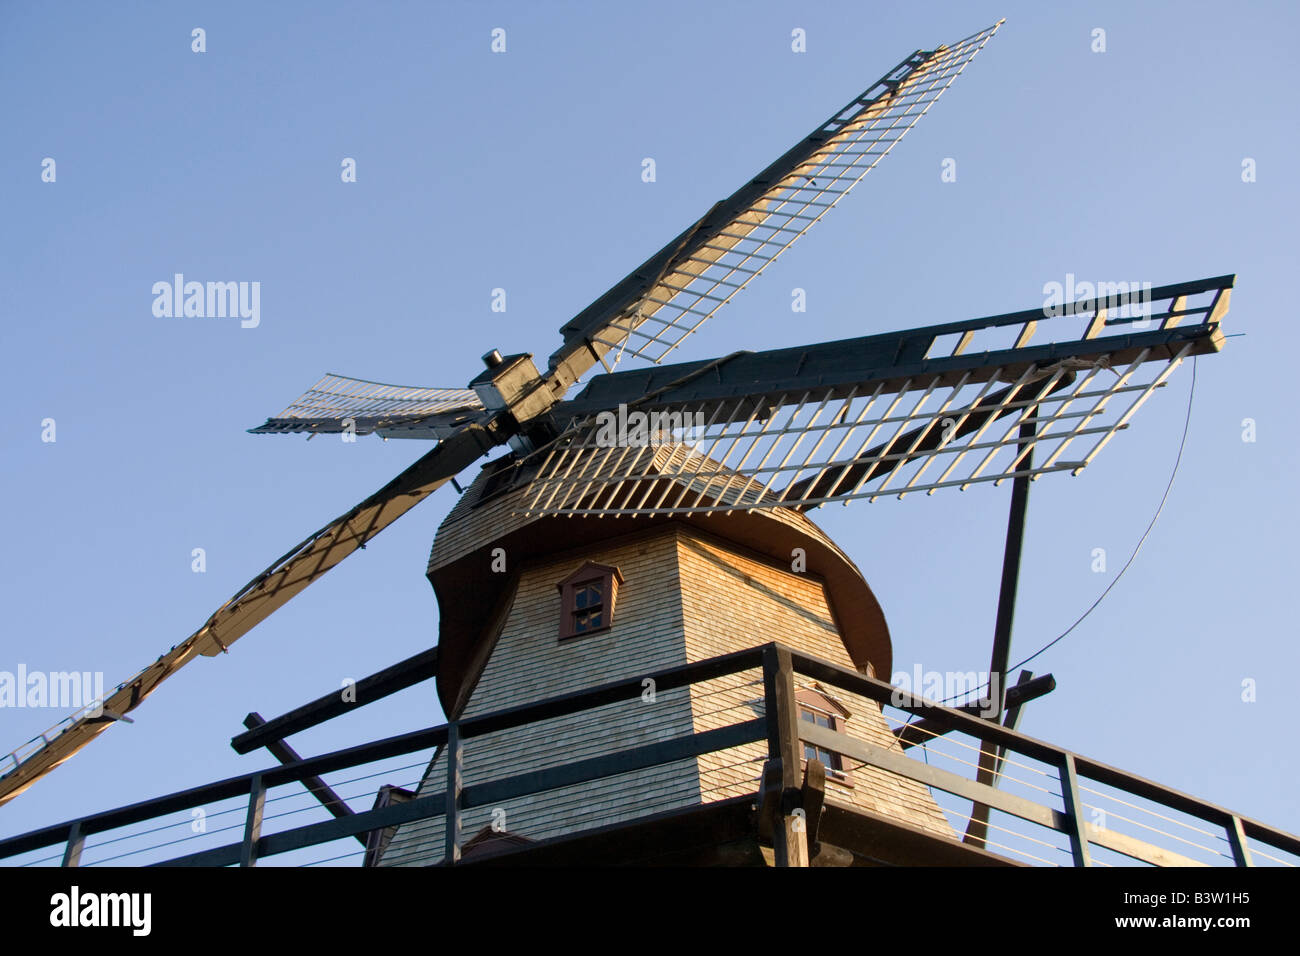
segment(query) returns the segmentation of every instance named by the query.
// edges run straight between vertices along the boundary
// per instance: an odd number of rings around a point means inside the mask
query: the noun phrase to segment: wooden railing
[[[1224,842],[1226,862],[1243,867],[1255,864],[1250,842],[1300,859],[1300,838],[1159,784],[1075,754],[967,713],[910,696],[889,684],[774,643],[428,728],[234,777],[0,840],[0,860],[24,863],[19,857],[63,844],[62,865],[78,866],[87,838],[126,831],[133,826],[227,800],[246,798],[243,828],[237,840],[152,863],[173,866],[249,866],[267,858],[421,820],[445,817],[443,863],[458,864],[462,852],[461,817],[467,810],[766,740],[767,761],[754,793],[768,824],[777,864],[806,863],[808,834],[800,834],[802,816],[794,812],[803,780],[802,741],[970,804],[982,804],[1006,815],[1008,833],[1032,831],[1059,835],[1067,864],[1091,865],[1095,848],[1152,865],[1185,865],[1200,862],[1156,842],[1088,820],[1083,792],[1105,796],[1087,785],[1107,787],[1122,805],[1175,823],[1174,813],[1203,823]],[[462,780],[464,746],[477,737],[640,697],[648,677],[659,693],[761,668],[763,716],[717,728],[469,785]],[[1047,769],[1034,772],[1059,784],[1059,800],[1035,799],[982,783],[920,759],[897,746],[882,746],[800,720],[794,694],[800,676],[860,697],[947,730],[944,741],[966,738]],[[446,755],[447,783],[442,791],[371,810],[265,833],[267,794],[321,775],[440,747]],[[1271,861],[1293,863],[1262,851]]]

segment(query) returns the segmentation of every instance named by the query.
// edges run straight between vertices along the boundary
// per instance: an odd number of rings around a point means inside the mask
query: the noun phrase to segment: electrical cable
[[[1008,672],[1017,670],[1038,657],[1069,635],[1097,608],[1118,583],[1135,560],[1162,513],[1177,476],[1185,448],[1190,426],[1196,382],[1197,365],[1196,356],[1193,356],[1193,368],[1182,435],[1174,464],[1166,487],[1155,512],[1128,559],[1118,573],[1089,608],[1062,633],[1025,659],[1008,668]],[[952,696],[939,702],[945,704],[962,697],[965,693]],[[989,687],[986,680],[976,691]]]

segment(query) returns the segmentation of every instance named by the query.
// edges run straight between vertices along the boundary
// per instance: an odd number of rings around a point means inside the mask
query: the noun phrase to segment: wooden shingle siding
[[[559,533],[552,553],[510,569],[518,580],[500,630],[468,697],[463,716],[470,717],[777,641],[814,656],[853,669],[823,580],[748,550],[684,522],[668,522],[572,551]],[[637,699],[468,740],[464,744],[463,783],[467,786],[750,720],[763,715],[762,674],[756,670],[658,694],[653,702]],[[767,744],[756,743],[691,759],[464,811],[461,831],[466,839],[493,822],[493,809],[503,810],[505,830],[537,841],[665,811],[757,792]],[[828,779],[828,796],[951,837],[955,835],[925,786],[845,760],[850,786]],[[611,629],[560,641],[561,597],[556,585],[588,561],[620,569],[623,580]],[[510,514],[521,492],[511,493],[472,509],[468,492],[440,529],[429,563],[433,568],[475,552],[532,519]],[[380,865],[428,865],[444,857],[442,818],[400,826]],[[899,749],[876,703],[832,688],[819,688],[851,713],[843,732],[884,747]],[[420,795],[445,788],[445,762],[438,754],[427,771]],[[826,536],[801,514],[780,512],[776,518],[823,542]]]
[[[776,640],[792,648],[848,668],[854,667],[841,641],[821,581],[731,549],[726,544],[686,529],[678,533],[678,559],[688,660],[698,661]],[[955,835],[925,786],[846,759],[845,768],[853,787],[844,787],[828,777],[827,790],[832,797],[950,837]],[[761,673],[756,670],[692,686],[696,733],[763,714]],[[757,743],[722,753],[703,755],[699,761],[703,800],[708,801],[754,792],[765,754],[765,744]],[[877,703],[829,687],[822,690],[851,712],[843,732],[883,747],[900,749]],[[797,686],[814,687],[812,680],[796,677]]]
[[[521,570],[515,601],[464,713],[469,717],[685,663],[674,533],[668,532],[579,557],[536,564]],[[653,703],[637,699],[465,741],[463,782],[469,785],[690,734],[693,724],[688,691],[684,688],[658,693]],[[543,839],[700,802],[698,773],[694,759],[503,802],[506,830],[533,839]],[[555,585],[587,560],[618,567],[625,578],[611,630],[559,641],[560,597]],[[443,822],[440,818],[398,828],[382,865],[437,863],[443,854]],[[462,833],[471,834],[492,822],[492,808],[478,808],[464,812]],[[445,766],[441,755],[434,760],[421,787],[421,795],[445,787]]]

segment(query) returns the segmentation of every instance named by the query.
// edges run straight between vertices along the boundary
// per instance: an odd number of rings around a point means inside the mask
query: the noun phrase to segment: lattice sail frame
[[[900,341],[923,339],[925,359],[909,375],[890,368],[854,383],[810,384],[774,394],[756,391],[713,401],[688,401],[624,409],[622,441],[614,440],[610,415],[590,416],[545,450],[522,514],[633,515],[727,512],[784,506],[805,510],[827,502],[934,491],[1064,471],[1079,475],[1188,356],[1219,349],[1222,337],[1217,328],[1228,307],[1231,277],[1197,283],[1200,293],[1170,295],[1162,312],[1128,296],[1082,302],[1058,311],[1085,324],[1082,336],[1045,352],[1029,343],[1045,314],[1040,310],[900,334]],[[1015,334],[1011,347],[983,352],[967,351],[976,335]],[[1155,333],[1099,336],[1108,327],[1130,328],[1156,326]],[[1200,324],[1178,328],[1186,318],[1200,316]],[[957,340],[950,354],[942,349],[952,335]],[[629,429],[635,410],[647,416]]]
[[[458,388],[412,387],[379,383],[327,373],[317,383],[296,399],[282,412],[262,425],[248,431],[255,433],[315,432],[332,433],[351,429],[358,435],[389,429],[408,429],[436,416],[447,417],[462,412],[467,419],[484,408],[473,390]]]
[[[623,311],[594,336],[592,340],[613,350],[611,368],[626,354],[658,363],[814,225],[873,168],[919,120],[1001,26],[1001,22],[931,54],[915,53],[821,126],[826,145],[778,181],[688,257],[672,260],[644,297]]]

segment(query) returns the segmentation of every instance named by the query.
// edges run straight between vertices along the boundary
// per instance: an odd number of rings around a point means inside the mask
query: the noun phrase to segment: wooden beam
[[[250,730],[233,738],[230,745],[237,753],[244,754],[326,721],[353,709],[369,704],[436,676],[438,668],[438,647],[433,648],[408,658],[358,681],[351,688],[356,692],[353,701],[345,701],[340,690],[334,690],[294,710],[253,727],[245,721]]]
[[[302,778],[301,782],[308,791],[336,818],[352,815],[354,812],[338,794],[317,775]],[[283,741],[273,741],[266,744],[266,748],[283,765],[301,762],[302,758],[292,747]],[[245,726],[252,729],[266,725],[258,713],[254,712],[247,715],[244,720]],[[366,834],[357,834],[356,838],[365,846],[366,842]]]
[[[956,840],[939,837],[931,830],[907,823],[898,818],[831,799],[827,802],[821,826],[825,840],[836,847],[851,850],[856,865],[897,866],[993,867],[1023,867],[1027,864],[971,847]],[[831,865],[814,859],[813,866]]]
[[[776,758],[770,758],[764,762],[760,779],[757,825],[759,839],[769,845],[773,842],[774,822],[778,819],[782,793],[782,772],[780,760]]]
[[[781,798],[773,824],[773,843],[776,867],[807,867],[809,863],[806,821],[802,814],[795,814],[801,797],[799,726],[798,706],[795,694],[793,666],[789,650],[783,647],[768,645],[763,653],[765,699],[765,723],[771,760],[779,761],[781,773]]]
[[[82,829],[80,820],[72,825],[62,862],[62,867],[79,867],[85,840],[85,835]]]
[[[1009,657],[1031,477],[1026,474],[1014,478],[1005,541],[1001,581],[989,673],[989,699],[993,711],[989,718],[996,720],[1002,715],[1005,697],[1005,680]],[[1000,746],[984,744],[981,740],[976,779],[981,783],[995,787],[1002,753]],[[1018,449],[1022,456],[1020,469],[1031,470],[1036,427],[1032,419],[1037,417],[1037,405],[1026,409],[1028,419],[1020,423]],[[984,848],[988,830],[989,806],[977,803],[973,805],[965,836],[965,842]]]
[[[1077,770],[1092,781],[1113,787],[1195,817],[1221,825],[1229,824],[1234,814],[1223,807],[1093,759],[1071,753],[1046,742],[965,713],[928,702],[915,693],[904,694],[902,704],[897,703],[898,689],[886,682],[793,650],[791,654],[797,672],[888,706],[896,707],[926,717],[940,717],[952,729],[1001,745],[1014,752],[1056,766],[1067,756],[1071,757]],[[1246,835],[1288,853],[1300,855],[1300,837],[1253,819],[1241,817],[1242,829]],[[836,743],[827,747],[853,756]],[[912,763],[900,754],[895,754],[901,760]],[[853,740],[840,734],[843,741]]]
[[[965,841],[985,848],[987,836],[989,809],[987,805],[974,803],[966,834]],[[996,788],[1004,755],[1004,748],[998,745],[987,745],[993,759],[987,764],[988,774],[984,775],[986,764],[984,758],[986,745],[981,744],[981,758],[976,780]],[[1024,702],[1019,701],[1009,709],[1001,726],[1017,731],[1023,710]],[[1022,670],[1018,680],[1018,686],[1024,686],[1033,679],[1032,671]]]
[[[810,847],[810,853],[817,842],[820,819],[826,796],[826,768],[819,759],[812,759],[807,762],[801,790],[801,804],[806,821],[807,840]]]
[[[1088,325],[1083,337],[1086,340],[1095,338],[1103,332],[1106,324],[1107,312],[1106,308],[1098,308]]]
[[[1143,841],[1118,831],[1103,828],[1091,823],[1085,823],[1084,830],[1088,841],[1107,848],[1149,865],[1160,867],[1208,867],[1210,864],[1190,858],[1178,853]]]
[[[1166,329],[1176,327],[1181,321],[1183,317],[1181,313],[1185,312],[1187,305],[1187,296],[1177,296],[1171,302],[1165,318],[1160,327]]]
[[[267,788],[261,774],[252,777],[243,841],[240,847],[239,866],[244,867],[252,867],[256,865],[258,853],[258,842],[261,836]]]
[[[853,865],[854,855],[851,850],[819,841],[810,852],[810,867],[848,867]]]
[[[902,749],[925,744],[935,737],[949,732],[955,728],[949,722],[936,718],[924,718],[918,721],[893,729]],[[1007,689],[1006,704],[1008,711],[1021,706],[1054,690],[1057,686],[1053,675],[1049,673],[1020,684],[1013,685]],[[978,703],[955,709],[977,717],[982,708]]]
[[[444,865],[455,865],[461,859],[461,805],[463,797],[463,747],[458,724],[452,721],[448,726],[448,740],[443,752],[446,762],[445,820],[444,837]]]
[[[1063,830],[1065,822],[1060,812],[1016,795],[999,791],[989,786],[939,767],[926,764],[897,752],[804,721],[798,730],[801,738],[827,750],[840,753],[851,759],[975,802],[983,802],[999,810],[1052,829]]]
[[[257,856],[265,857],[334,841],[357,834],[442,815],[444,807],[444,793],[438,792],[426,797],[369,811],[359,812],[350,817],[310,824],[260,837]],[[151,865],[157,867],[222,867],[239,863],[243,842],[208,849]]]
[[[1013,705],[1008,706],[1006,716],[1002,722],[1003,726],[1013,730],[1018,730],[1026,701],[1020,700]],[[1000,771],[1001,766],[1005,758],[1005,748],[996,746],[997,756],[994,767],[994,786]],[[1033,679],[1033,672],[1026,669],[1020,672],[1016,686],[1021,687],[1029,684]]]
[[[1235,863],[1238,867],[1254,867],[1253,860],[1248,845],[1241,818],[1234,815],[1230,823],[1226,828]]]
[[[1065,753],[1060,766],[1060,781],[1067,825],[1065,831],[1069,836],[1075,865],[1079,867],[1091,866],[1089,847],[1089,828],[1082,815],[1083,806],[1079,793],[1076,764],[1073,754]]]
[[[67,842],[72,826],[79,821],[85,834],[101,832],[218,801],[248,794],[253,773],[231,777],[61,823],[0,840],[0,858]],[[445,745],[447,738],[447,725],[437,725],[304,759],[298,763],[260,770],[268,787]],[[461,722],[461,738],[518,726],[560,715],[579,712],[618,700],[638,698],[643,690],[641,676],[488,714]],[[763,652],[757,647],[692,664],[678,666],[650,674],[659,689],[684,686],[761,666]],[[720,749],[762,739],[762,718],[704,734],[705,739],[715,734],[729,741],[714,748]],[[692,747],[691,740],[665,742],[678,749]],[[702,750],[681,753],[681,757],[696,756]]]
[[[1025,347],[1032,338],[1036,331],[1037,327],[1037,320],[1030,320],[1024,324],[1012,347],[1016,349]]]
[[[1230,286],[1219,290],[1216,294],[1206,320],[1207,323],[1219,323],[1229,310],[1231,294],[1232,290]]]

